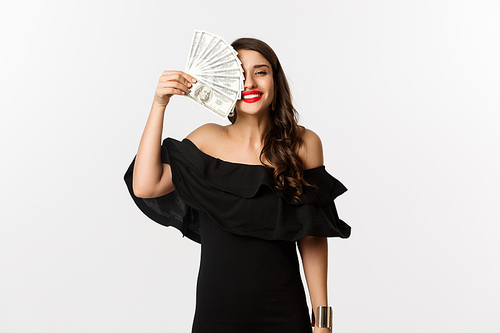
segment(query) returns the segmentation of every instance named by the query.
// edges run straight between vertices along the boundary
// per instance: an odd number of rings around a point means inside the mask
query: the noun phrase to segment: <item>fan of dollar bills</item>
[[[222,117],[226,117],[233,108],[237,100],[241,98],[241,93],[244,79],[243,70],[236,51],[220,37],[205,31],[195,30],[192,41],[186,66],[185,72],[196,78],[197,82],[191,87],[191,92],[186,96]]]

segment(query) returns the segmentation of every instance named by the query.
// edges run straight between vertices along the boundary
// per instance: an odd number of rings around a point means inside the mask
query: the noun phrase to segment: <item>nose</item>
[[[256,83],[251,76],[252,75],[245,75],[245,79],[244,86],[245,90],[248,90],[255,89],[257,85]]]

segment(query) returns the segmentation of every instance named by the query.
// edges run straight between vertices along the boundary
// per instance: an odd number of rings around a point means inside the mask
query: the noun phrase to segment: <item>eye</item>
[[[267,72],[263,70],[256,72],[256,75],[263,75],[267,74]]]

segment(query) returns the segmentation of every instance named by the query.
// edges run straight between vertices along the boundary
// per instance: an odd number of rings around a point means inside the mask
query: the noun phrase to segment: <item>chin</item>
[[[241,113],[250,114],[252,115],[270,111],[269,110],[270,106],[264,107],[261,105],[255,105],[244,103],[246,102],[239,101],[236,107],[237,112]]]

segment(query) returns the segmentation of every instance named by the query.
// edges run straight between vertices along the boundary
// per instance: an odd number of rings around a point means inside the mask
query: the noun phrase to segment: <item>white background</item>
[[[383,0],[250,2],[222,1],[23,1],[3,0],[0,4],[0,189],[0,332],[190,332],[200,247],[172,228],[165,228],[147,219],[133,204],[121,179],[136,151],[158,79],[164,69],[183,69],[194,28],[218,34],[230,42],[239,37],[257,37],[269,43],[277,53],[289,79],[302,124],[318,133],[323,141],[327,169],[350,189],[336,201],[341,217],[353,227],[350,240],[330,239],[329,299],[335,309],[336,333],[383,332],[499,332],[500,230],[500,134],[500,2],[495,0]],[[227,123],[186,98],[177,97],[168,108],[164,135],[180,139],[205,122]]]

